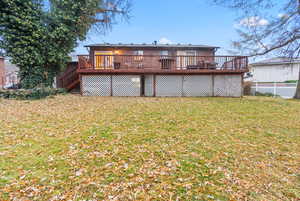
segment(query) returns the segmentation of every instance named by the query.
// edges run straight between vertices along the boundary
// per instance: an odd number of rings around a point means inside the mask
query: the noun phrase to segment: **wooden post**
[[[215,86],[214,88],[215,84],[215,74],[212,74],[212,95],[214,98],[215,94],[214,90]]]
[[[156,97],[156,76],[154,73],[153,78],[153,97]]]
[[[258,82],[256,82],[255,93],[254,95],[256,95],[256,94],[258,90]]]
[[[244,75],[242,72],[241,77],[241,86],[242,90],[241,97],[245,96],[244,95]],[[250,88],[250,90],[251,90],[251,89]]]
[[[277,84],[278,83],[274,82],[274,87],[273,91],[274,97],[276,97],[277,89]]]
[[[80,73],[79,76],[80,84],[79,82],[80,88],[80,93],[82,97],[83,94],[83,89],[82,80],[82,76]]]
[[[110,92],[110,96],[113,96],[113,78],[111,74],[110,76],[110,90],[111,88]]]

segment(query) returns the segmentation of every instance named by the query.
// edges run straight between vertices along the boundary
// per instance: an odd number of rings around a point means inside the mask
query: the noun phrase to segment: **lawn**
[[[35,101],[0,100],[0,200],[129,200],[300,200],[300,101],[258,97],[232,98],[120,98],[84,97],[72,95],[67,95]]]

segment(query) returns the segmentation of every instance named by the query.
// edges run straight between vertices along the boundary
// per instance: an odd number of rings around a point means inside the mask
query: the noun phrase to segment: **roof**
[[[295,64],[299,63],[300,65],[300,58],[298,58],[292,59],[288,57],[274,57],[276,58],[271,58],[263,60],[258,62],[252,63],[249,65],[254,66],[260,66],[273,65],[290,64]]]
[[[100,44],[92,44],[84,46],[86,47],[120,47],[137,48],[198,48],[211,49],[220,48],[216,46],[201,45],[185,44],[148,44],[142,43],[144,44],[136,44],[130,43],[132,44],[125,44],[119,43],[117,44],[104,43]]]

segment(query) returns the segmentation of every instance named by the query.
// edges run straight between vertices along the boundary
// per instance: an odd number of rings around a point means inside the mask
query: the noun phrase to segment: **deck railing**
[[[69,64],[68,62],[67,68],[64,72],[59,75],[58,75],[56,84],[58,88],[68,88],[71,84],[77,80],[79,80],[79,76],[77,72],[77,66],[75,62],[70,62]]]
[[[133,70],[133,69],[156,70],[219,70],[231,70],[242,71],[248,69],[248,57],[242,56],[165,56],[143,55],[97,55],[91,58],[87,55],[79,55],[79,68],[82,69],[105,70],[124,70],[128,69]]]

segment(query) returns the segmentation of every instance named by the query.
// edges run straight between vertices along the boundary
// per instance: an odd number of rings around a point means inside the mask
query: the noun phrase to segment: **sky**
[[[76,54],[85,54],[87,51],[84,45],[98,43],[152,43],[156,40],[161,42],[203,45],[209,45],[221,47],[217,54],[228,54],[227,50],[230,49],[232,41],[238,38],[235,28],[237,23],[237,16],[235,12],[227,8],[214,5],[208,0],[132,0],[131,16],[128,21],[122,20],[113,26],[112,30],[108,32],[104,35],[94,32],[89,33],[86,40],[79,43],[79,47],[75,49]]]

